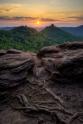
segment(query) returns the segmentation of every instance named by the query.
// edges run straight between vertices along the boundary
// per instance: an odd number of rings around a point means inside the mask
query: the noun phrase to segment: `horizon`
[[[30,27],[38,28],[42,28],[48,26],[52,24],[56,25],[58,27],[75,27],[81,25],[83,25],[83,0],[67,0],[63,0],[63,3],[62,0],[52,0],[54,1],[46,0],[41,0],[43,1],[37,0],[26,0],[22,1],[18,0],[0,0],[0,27],[12,27],[24,25],[24,26],[26,25]]]
[[[0,26],[0,28],[8,28],[19,27],[23,27],[21,26],[25,27],[36,28],[34,29],[39,28],[45,28],[50,26],[53,25],[56,27],[78,27],[83,26],[83,24],[78,25],[74,25],[68,26],[69,25],[62,26],[58,26],[52,23],[48,24],[50,25],[41,26],[39,27],[27,25],[19,25],[15,26],[17,25],[11,26],[3,26],[5,25]]]
[[[15,28],[22,27],[32,28],[39,32],[48,27],[54,24],[51,24],[43,27],[32,27],[34,26],[31,27],[27,25],[14,26],[8,27],[9,26],[5,27],[1,27],[0,25],[0,30],[11,30]],[[55,27],[60,28],[77,28],[83,26],[83,25],[72,26],[68,27],[70,26],[58,26],[54,25]]]

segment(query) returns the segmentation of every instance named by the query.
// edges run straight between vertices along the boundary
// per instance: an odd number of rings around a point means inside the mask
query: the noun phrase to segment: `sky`
[[[83,0],[0,0],[0,26],[4,27],[7,26],[14,26],[25,25],[35,27],[42,27],[47,25],[54,24],[57,26],[75,26],[82,25],[83,23]]]

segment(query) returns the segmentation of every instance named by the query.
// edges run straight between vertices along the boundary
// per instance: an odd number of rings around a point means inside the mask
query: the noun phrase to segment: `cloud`
[[[0,11],[10,11],[12,9],[10,8],[5,8],[7,9],[0,8]]]
[[[40,20],[44,22],[51,22],[60,21],[58,20],[49,18],[45,18],[33,17],[27,17],[17,16],[13,17],[5,16],[0,16],[0,20],[7,21],[33,21]]]
[[[27,0],[19,1],[21,0],[0,0],[0,4],[5,4],[18,3],[22,3],[27,2]]]
[[[10,20],[17,21],[27,21],[25,20],[30,21],[38,19],[35,17],[25,17],[17,16],[13,17],[5,16],[0,16],[0,20],[9,21],[7,20],[12,21]]]
[[[73,19],[79,21],[83,21],[83,16],[71,16],[67,18]]]
[[[13,9],[11,8],[4,8],[6,9],[0,8],[0,13],[9,12]]]
[[[3,4],[5,5],[0,5],[0,14],[4,13],[8,13],[19,8],[20,7],[22,6],[19,4],[14,4],[8,5],[10,4]]]
[[[48,18],[41,18],[41,21],[48,22],[53,22],[58,21],[60,20]]]

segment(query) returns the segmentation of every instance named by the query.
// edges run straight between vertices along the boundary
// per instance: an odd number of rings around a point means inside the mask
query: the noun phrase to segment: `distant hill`
[[[30,27],[24,26],[18,26],[20,27],[16,27],[10,30],[0,30],[0,49],[7,49],[11,48],[20,49],[25,51],[27,50],[32,51],[36,51],[43,47],[44,46],[48,46],[49,44],[49,42],[45,40],[45,37],[39,32],[35,29]]]
[[[61,29],[74,35],[75,36],[79,36],[83,37],[83,25],[81,25],[77,27],[62,27]]]
[[[26,42],[27,44],[27,41],[31,41],[29,40],[34,37],[37,33],[37,31],[33,28],[32,28],[25,26],[22,26],[14,28],[10,31],[11,35],[12,36],[14,41]]]
[[[52,25],[49,26],[43,29],[42,31],[38,32],[36,29],[32,28],[26,26],[14,27],[13,28],[9,30],[5,30],[1,29],[0,32],[0,49],[7,49],[12,48],[24,50],[37,51],[44,46],[52,45],[55,44],[59,44],[69,41],[79,41],[83,40],[82,38],[74,36],[71,34],[57,27],[52,24]]]
[[[15,32],[14,33],[16,32],[24,34],[22,33],[26,34],[24,33],[31,35],[32,33],[32,35],[36,32],[38,32],[33,28],[25,26],[18,26],[20,27],[16,27],[11,30]]]
[[[0,30],[11,30],[16,27],[0,27]]]
[[[50,41],[54,43],[62,43],[68,41],[73,41],[78,40],[78,38],[72,35],[72,34],[65,31],[60,28],[55,26],[53,24],[49,26],[42,30],[41,33],[45,35],[48,41]]]
[[[36,49],[37,48],[33,48],[35,47],[33,46],[35,43],[35,46],[36,47],[36,42],[34,43],[34,41],[38,41],[35,39],[37,32],[35,29],[24,26],[19,26],[21,27],[16,27],[10,30],[0,30],[0,49],[3,49],[1,48],[6,49],[13,48],[25,50],[32,50],[32,51]]]

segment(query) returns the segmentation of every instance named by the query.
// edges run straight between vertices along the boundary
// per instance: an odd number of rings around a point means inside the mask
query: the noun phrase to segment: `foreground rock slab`
[[[60,45],[56,46],[52,46],[46,47],[41,49],[37,54],[28,52],[24,52],[17,50],[13,49],[7,50],[1,50],[0,53],[0,124],[83,124],[83,43],[81,42],[74,42],[72,43],[67,43]]]
[[[32,56],[32,54],[31,53],[27,53],[16,50],[11,49],[7,51],[1,51],[0,54],[0,89],[2,90],[12,87],[19,85],[22,83],[26,82],[27,76],[28,78],[28,73],[32,67],[33,67],[34,63]]]

